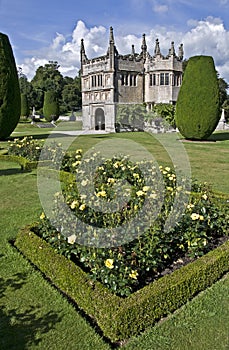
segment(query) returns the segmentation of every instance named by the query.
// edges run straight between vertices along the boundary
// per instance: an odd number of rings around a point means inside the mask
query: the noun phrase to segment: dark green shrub
[[[47,121],[54,121],[58,119],[59,115],[59,106],[58,99],[57,99],[55,91],[47,91],[46,93],[45,91],[44,98],[43,113]]]
[[[0,33],[0,139],[5,139],[10,136],[10,135],[17,125],[20,118],[21,105],[20,90],[19,83],[15,61],[13,53],[10,42],[7,35]]]
[[[21,96],[21,116],[23,117],[27,117],[25,118],[29,117],[30,112],[29,107],[27,96],[26,94],[22,93]]]
[[[178,97],[176,108],[176,124],[181,134],[188,139],[198,140],[207,139],[215,129],[220,119],[219,100],[219,87],[213,59],[211,56],[194,56],[189,59],[185,72],[182,85]]]

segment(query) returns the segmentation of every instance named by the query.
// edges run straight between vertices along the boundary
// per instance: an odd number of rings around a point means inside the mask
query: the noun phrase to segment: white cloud
[[[229,72],[224,68],[229,65],[229,32],[225,28],[223,23],[220,19],[211,17],[207,17],[206,19],[197,23],[195,27],[188,32],[184,34],[183,39],[186,57],[203,54],[213,56],[215,62],[216,68],[219,72],[222,77],[229,81]]]
[[[162,53],[166,55],[170,47],[171,41],[175,41],[175,47],[177,51],[180,43],[184,44],[185,57],[188,58],[195,55],[209,55],[213,56],[217,70],[224,79],[229,83],[229,31],[227,31],[221,19],[208,16],[205,20],[197,21],[190,20],[188,30],[184,32],[173,30],[169,30],[165,27],[157,26],[151,29],[146,36],[147,44],[149,52],[153,55],[155,39],[159,39]],[[63,75],[75,77],[80,67],[80,52],[81,38],[84,38],[86,54],[90,58],[105,54],[107,50],[109,41],[109,29],[102,26],[87,27],[83,21],[79,20],[76,25],[72,33],[71,37],[62,35],[64,34],[57,33],[50,46],[43,48],[37,52],[33,52],[30,58],[26,58],[19,66],[23,68],[23,72],[30,79],[34,76],[37,68],[42,65],[46,64],[49,60],[58,61],[60,67],[60,71]],[[126,54],[131,52],[131,45],[134,44],[136,52],[140,51],[142,39],[140,32],[138,35],[131,34],[123,36],[117,34],[114,27],[115,42],[120,54]]]
[[[222,5],[226,5],[229,4],[229,0],[220,0],[220,4]]]
[[[155,4],[153,7],[154,12],[159,13],[163,13],[168,12],[169,9],[167,5],[165,5]]]

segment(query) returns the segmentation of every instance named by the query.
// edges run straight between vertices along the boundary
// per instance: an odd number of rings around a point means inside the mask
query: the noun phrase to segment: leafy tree
[[[229,122],[229,97],[227,97],[227,98],[224,102],[222,106],[224,108],[225,114],[225,119],[228,124]]]
[[[219,87],[220,97],[220,106],[222,107],[225,101],[228,100],[227,90],[229,87],[228,83],[222,78],[218,76],[220,75],[218,74],[217,73]]]
[[[61,99],[61,95],[64,84],[64,80],[62,75],[59,71],[59,66],[57,61],[49,61],[49,63],[39,67],[36,71],[36,73],[34,77],[31,81],[31,82],[33,89],[33,98],[35,102],[34,105],[36,109],[37,110],[43,109],[42,108],[44,101],[44,93],[48,91],[55,91],[57,99]]]
[[[11,45],[8,37],[6,34],[0,33],[0,138],[5,139],[10,135],[17,125],[20,118],[21,102],[19,82],[17,72],[15,61]]]
[[[220,112],[219,85],[213,59],[211,56],[194,56],[189,59],[185,72],[182,85],[180,89],[176,106],[176,124],[181,134],[188,139],[196,139],[198,140],[207,139],[215,129],[220,118]]]
[[[159,116],[170,125],[175,128],[176,127],[175,118],[175,105],[174,105],[167,103],[160,103],[156,105],[155,105],[153,109],[157,116]]]
[[[58,100],[56,96],[56,92],[52,90],[48,91],[46,91],[44,95],[44,99],[43,112],[46,120],[49,121],[54,121],[58,119],[59,115],[59,105]]]
[[[80,109],[82,105],[81,88],[81,79],[79,76],[75,78],[65,77],[64,80],[64,87],[62,91],[61,110],[64,113],[70,110],[72,111]]]

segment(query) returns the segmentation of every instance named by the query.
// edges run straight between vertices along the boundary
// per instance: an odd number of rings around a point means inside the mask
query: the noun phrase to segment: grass
[[[14,239],[19,228],[37,220],[42,210],[37,192],[36,177],[36,171],[28,173],[22,173],[17,163],[0,161],[0,192],[1,196],[0,209],[0,230],[1,234],[0,247],[0,314],[1,318],[0,331],[0,348],[5,350],[12,349],[66,349],[70,350],[111,349],[112,345],[107,342],[73,305],[45,280],[39,272],[33,267],[10,245],[9,240]],[[229,349],[229,276],[227,275],[213,286],[198,296],[175,313],[152,328],[137,338],[131,339],[123,347],[124,349],[159,350],[200,350],[224,350]],[[220,133],[213,135],[220,141],[208,143],[184,143],[190,159],[193,176],[203,181],[211,181],[215,189],[229,193],[228,174],[229,133]],[[110,135],[114,138],[123,138],[127,137],[141,143],[148,149],[153,151],[153,155],[159,162],[166,163],[170,160],[162,151],[161,143],[143,133]],[[73,141],[72,148],[79,146],[85,150],[99,142],[108,139],[108,135],[94,135],[92,136],[81,136]],[[12,136],[15,137],[33,134],[37,137],[46,137],[49,130],[39,129],[29,125],[19,125]],[[0,147],[7,148],[7,142],[1,142]]]

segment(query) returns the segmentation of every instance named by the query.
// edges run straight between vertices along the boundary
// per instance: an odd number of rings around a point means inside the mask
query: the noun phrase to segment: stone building
[[[113,30],[111,26],[108,49],[106,55],[90,59],[86,55],[83,38],[81,42],[81,68],[82,90],[82,117],[84,130],[105,130],[111,132],[115,132],[115,117],[118,104],[125,104],[129,103],[140,104],[144,103],[147,109],[150,110],[154,104],[163,103],[170,103],[175,104],[177,99],[182,80],[183,45],[181,43],[177,56],[173,41],[166,57],[162,55],[158,39],[155,44],[154,55],[149,54],[144,33],[142,37],[141,54],[136,53],[133,44],[131,54],[123,55],[119,54],[115,45]]]

